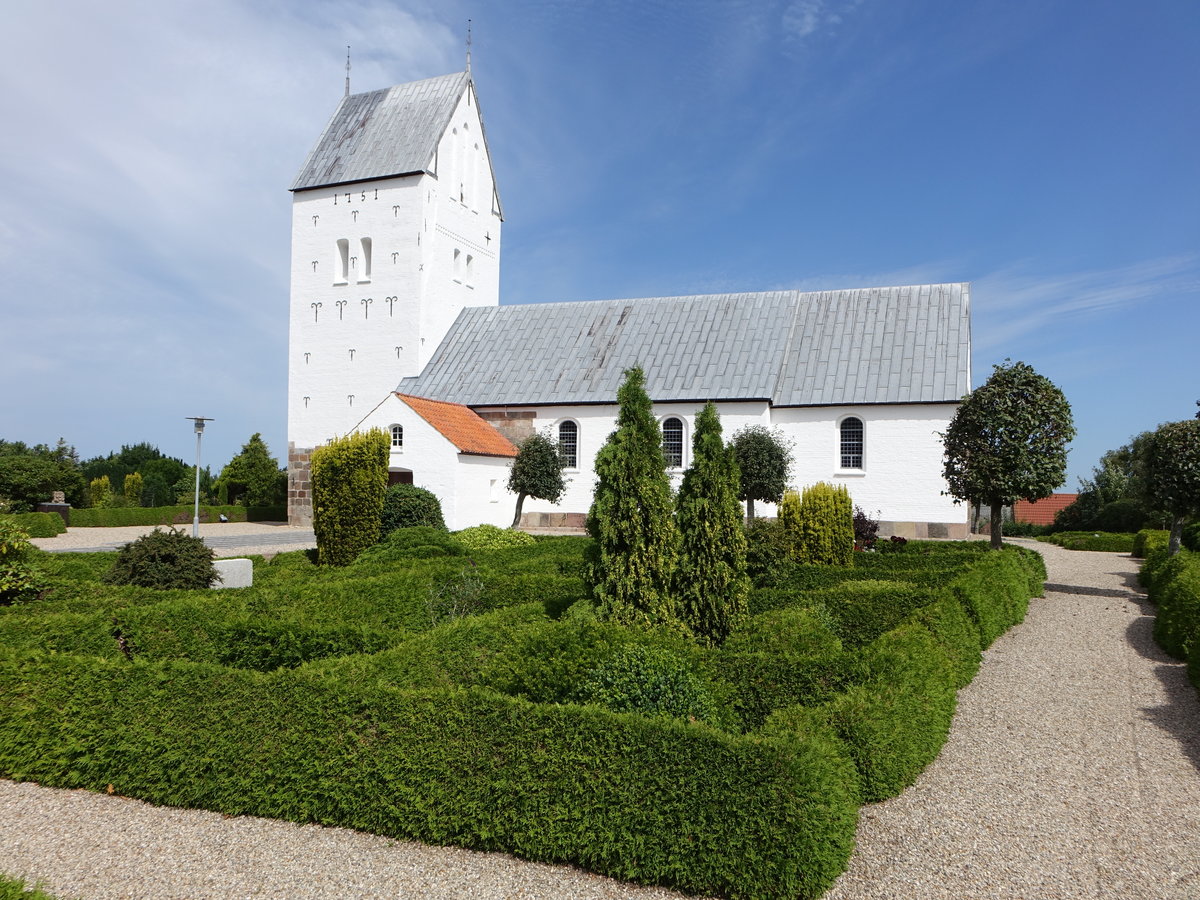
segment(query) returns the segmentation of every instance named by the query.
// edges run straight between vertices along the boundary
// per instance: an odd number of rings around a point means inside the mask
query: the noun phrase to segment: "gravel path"
[[[278,523],[250,522],[231,522],[227,523],[200,523],[198,536],[222,558],[235,557],[255,554],[266,555],[315,547],[315,537],[312,529]],[[62,534],[53,537],[31,539],[34,545],[47,552],[94,552],[115,550],[160,526],[118,526],[114,527],[72,527]],[[191,534],[191,523],[174,526]]]
[[[978,678],[961,692],[951,735],[939,759],[900,797],[862,810],[857,852],[826,900],[869,898],[1200,898],[1200,705],[1181,665],[1164,656],[1151,639],[1152,612],[1136,589],[1136,561],[1122,555],[1066,551],[1040,544],[1050,569],[1047,597],[1033,602],[1027,620],[990,648]],[[521,862],[508,856],[396,842],[350,831],[165,808],[88,792],[55,790],[0,780],[0,871],[43,882],[62,898],[225,898],[230,897],[661,898],[678,896],[663,890],[625,885],[572,869]]]

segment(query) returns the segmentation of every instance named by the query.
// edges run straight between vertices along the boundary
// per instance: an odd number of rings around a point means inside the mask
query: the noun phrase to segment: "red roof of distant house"
[[[1078,493],[1058,493],[1034,502],[1019,500],[1014,505],[1014,521],[1042,525],[1053,524],[1056,513],[1073,503],[1078,497]]]
[[[489,456],[514,457],[518,455],[518,448],[467,406],[398,393],[398,397],[446,438],[462,453]]]

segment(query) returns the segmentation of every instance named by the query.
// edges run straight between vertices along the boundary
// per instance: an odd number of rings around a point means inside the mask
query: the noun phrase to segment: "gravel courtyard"
[[[1068,551],[1027,541],[1044,553],[1050,570],[1045,598],[1032,601],[1027,621],[995,642],[975,682],[962,690],[950,737],[937,761],[900,797],[862,809],[854,858],[827,898],[1114,898],[1200,898],[1200,704],[1182,665],[1167,658],[1151,639],[1153,611],[1136,586],[1137,561],[1124,555]],[[135,800],[0,781],[0,872],[41,881],[61,898],[395,898],[659,898],[679,896],[665,890],[625,885],[573,869],[523,862],[507,856],[397,842],[351,831],[148,806]]]

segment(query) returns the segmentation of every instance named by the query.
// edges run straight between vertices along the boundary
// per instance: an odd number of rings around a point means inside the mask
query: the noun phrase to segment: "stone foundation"
[[[514,444],[519,446],[521,442],[533,434],[536,412],[529,410],[485,410],[475,409],[476,413]]]
[[[289,441],[288,454],[288,490],[287,501],[289,525],[311,527],[312,523],[311,457],[313,448],[297,448]]]
[[[586,513],[540,512],[522,513],[519,529],[530,533],[553,534],[586,534]]]
[[[969,537],[967,523],[907,522],[879,521],[878,537],[883,538],[897,536],[909,539],[940,539],[965,540]]]

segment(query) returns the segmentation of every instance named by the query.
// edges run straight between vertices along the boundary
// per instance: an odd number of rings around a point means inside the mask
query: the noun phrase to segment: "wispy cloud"
[[[1120,267],[1064,273],[1033,273],[1030,264],[1014,265],[974,280],[972,293],[975,316],[986,323],[986,328],[976,328],[975,350],[981,352],[1006,347],[1035,332],[1058,327],[1071,320],[1092,317],[1162,297],[1176,297],[1182,302],[1200,292],[1200,254],[1186,254],[1147,260]]]
[[[845,17],[851,13],[861,4],[861,0],[801,0],[794,0],[783,12],[781,23],[785,34],[793,40],[802,40],[821,31],[833,29],[844,22]]]

